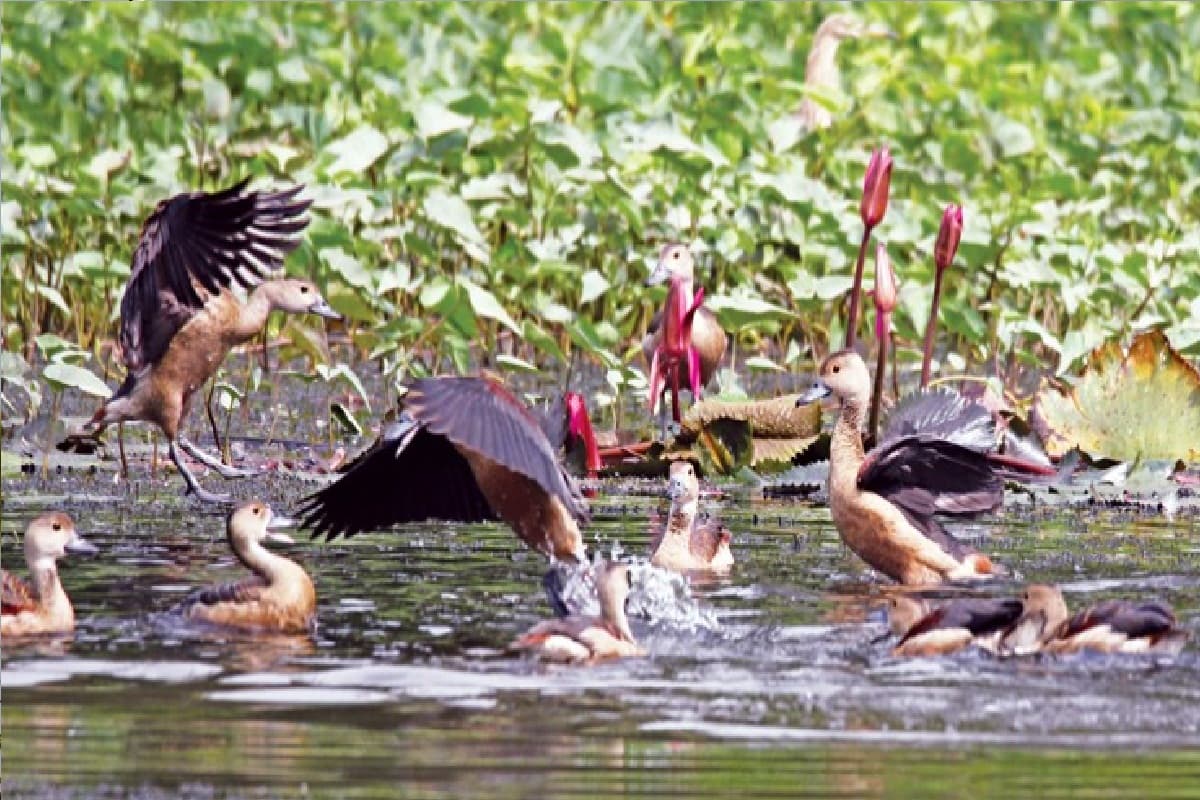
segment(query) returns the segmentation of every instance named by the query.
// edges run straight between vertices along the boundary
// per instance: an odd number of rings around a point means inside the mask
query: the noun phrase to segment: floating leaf
[[[70,364],[55,362],[47,365],[43,371],[43,377],[56,389],[72,388],[106,399],[112,395],[112,391],[101,379],[85,368]]]
[[[1172,349],[1164,334],[1154,331],[1137,335],[1126,354],[1117,343],[1110,343],[1094,350],[1078,383],[1069,393],[1044,387],[1035,400],[1034,421],[1050,455],[1059,456],[1076,446],[1092,456],[1123,460],[1171,460],[1200,461],[1200,373]]]

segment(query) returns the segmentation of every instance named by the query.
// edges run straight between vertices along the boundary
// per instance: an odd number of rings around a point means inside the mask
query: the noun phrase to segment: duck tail
[[[992,575],[998,572],[997,565],[994,564],[988,556],[980,553],[973,553],[966,556],[963,560],[964,567],[976,574],[985,575]]]

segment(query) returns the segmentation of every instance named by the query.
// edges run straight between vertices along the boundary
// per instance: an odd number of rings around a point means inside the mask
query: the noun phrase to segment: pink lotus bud
[[[935,263],[939,272],[945,270],[953,262],[961,239],[963,224],[963,212],[961,206],[950,204],[945,208],[934,250]]]
[[[889,149],[885,146],[873,152],[866,172],[860,214],[865,227],[871,229],[878,225],[886,215],[893,162]]]
[[[883,242],[877,242],[875,280],[873,296],[876,312],[876,338],[883,339],[890,333],[891,323],[891,315],[897,304],[897,283],[895,274]]]

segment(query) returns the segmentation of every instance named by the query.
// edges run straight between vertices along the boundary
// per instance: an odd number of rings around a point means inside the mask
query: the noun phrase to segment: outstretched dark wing
[[[480,490],[469,464],[448,439],[426,429],[405,411],[398,422],[388,425],[377,443],[348,466],[345,473],[335,482],[306,498],[300,512],[304,526],[312,529],[314,537],[324,534],[328,540],[402,523],[436,519],[467,522],[490,521],[497,519]]]
[[[556,393],[549,401],[536,407],[531,410],[539,426],[549,443],[553,451],[557,452],[566,446],[569,434],[569,423],[566,402],[563,395]]]
[[[212,295],[236,282],[245,288],[256,284],[282,264],[283,258],[300,244],[296,235],[309,224],[302,215],[311,202],[294,200],[302,186],[276,193],[246,192],[247,180],[220,192],[182,194],[160,203],[144,224],[132,261],[131,276],[122,300],[120,338],[125,364],[131,372],[155,362],[164,353],[176,331],[204,305],[205,300],[198,288]]]
[[[1063,638],[1068,638],[1099,625],[1108,625],[1112,630],[1132,638],[1157,636],[1168,632],[1174,627],[1176,620],[1172,610],[1161,602],[1154,601],[1139,604],[1124,600],[1108,600],[1075,615],[1065,625],[1059,635]]]
[[[414,382],[404,400],[406,410],[431,432],[443,436],[463,448],[478,454],[537,483],[549,495],[556,497],[577,520],[587,520],[587,507],[574,483],[564,471],[544,433],[529,410],[497,380],[478,377],[425,378]]]
[[[30,586],[16,575],[5,570],[0,572],[0,606],[2,606],[2,613],[6,615],[19,613],[36,608],[36,597]]]
[[[1013,624],[1020,616],[1023,610],[1023,603],[1018,600],[959,599],[947,602],[935,609],[913,625],[900,641],[900,645],[915,637],[936,629],[964,628],[974,636],[982,636],[997,632]]]
[[[186,615],[196,606],[211,606],[226,602],[246,603],[258,600],[269,584],[261,577],[256,575],[238,581],[201,588],[190,593],[173,609],[174,613]]]
[[[889,414],[880,440],[881,444],[917,435],[943,440],[980,452],[992,451],[998,445],[995,422],[990,412],[982,405],[950,389],[937,388],[918,391],[901,398]]]

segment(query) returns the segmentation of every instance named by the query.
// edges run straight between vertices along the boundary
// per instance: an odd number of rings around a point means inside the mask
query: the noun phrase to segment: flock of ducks
[[[503,521],[530,547],[557,563],[589,567],[583,534],[589,507],[558,454],[569,434],[585,442],[587,470],[596,470],[595,439],[581,397],[566,397],[566,419],[548,425],[493,376],[415,379],[375,443],[344,468],[339,478],[306,498],[295,521],[257,501],[238,506],[226,520],[229,547],[251,575],[245,579],[195,591],[172,612],[194,622],[264,631],[303,632],[315,623],[316,591],[303,567],[264,545],[292,541],[280,530],[298,524],[329,540],[402,523],[434,519],[460,522]],[[120,343],[128,377],[89,423],[95,435],[114,422],[147,421],[160,427],[188,491],[205,502],[224,502],[226,497],[202,488],[180,451],[229,478],[247,475],[194,446],[181,431],[191,401],[233,347],[260,333],[271,310],[338,317],[312,282],[273,276],[308,224],[298,188],[272,193],[249,191],[244,181],[222,192],[182,194],[161,203],[143,225],[121,309]],[[824,359],[813,386],[796,400],[796,407],[833,395],[840,408],[831,439],[829,493],[832,518],[843,541],[870,566],[906,587],[985,578],[1000,571],[989,558],[953,537],[937,517],[971,517],[1000,507],[1004,492],[1004,461],[995,452],[994,422],[986,409],[951,392],[929,392],[894,412],[876,447],[866,452],[861,431],[872,391],[869,371],[858,353],[845,349]],[[889,618],[897,656],[926,655],[977,646],[1005,655],[1097,649],[1109,652],[1176,652],[1188,638],[1165,603],[1109,600],[1070,616],[1057,588],[1034,585],[1018,599],[957,599],[935,605],[906,595],[892,598]],[[722,359],[727,340],[695,285],[695,264],[686,246],[664,246],[651,279],[669,283],[667,301],[644,343],[651,369],[652,409],[669,390],[678,419],[678,389],[686,384],[697,398]],[[582,662],[643,655],[624,612],[633,574],[625,563],[603,562],[591,568],[600,615],[576,612],[547,584],[558,618],[537,624],[512,646],[557,661]],[[75,618],[55,563],[68,554],[96,552],[65,514],[54,512],[33,519],[24,536],[30,583],[3,571],[3,637],[71,631]],[[686,573],[727,573],[734,565],[730,532],[699,512],[700,484],[692,462],[672,463],[667,485],[671,508],[647,555],[655,567]],[[235,283],[248,292],[244,300],[232,291]]]

